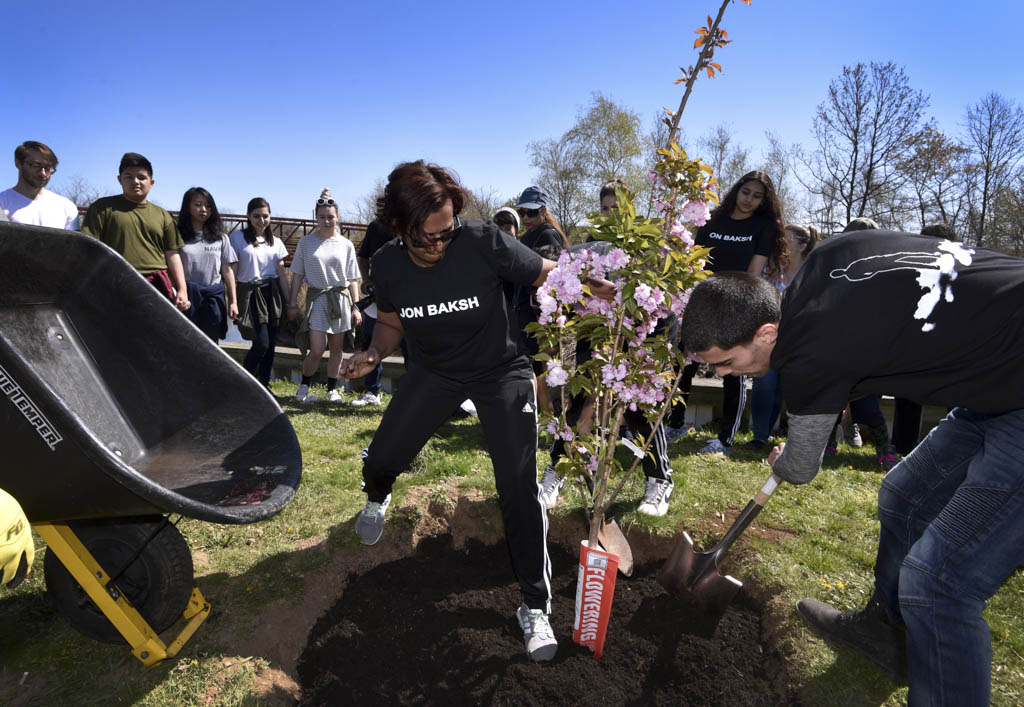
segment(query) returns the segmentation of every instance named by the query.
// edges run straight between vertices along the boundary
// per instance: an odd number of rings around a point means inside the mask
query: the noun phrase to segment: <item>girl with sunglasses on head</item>
[[[468,397],[475,404],[491,459],[513,567],[524,599],[517,612],[529,658],[539,661],[552,659],[558,647],[547,618],[551,601],[550,563],[546,547],[547,519],[537,479],[537,406],[530,363],[520,345],[514,317],[502,292],[503,281],[539,287],[555,265],[499,230],[493,222],[459,219],[468,196],[450,171],[419,161],[399,165],[390,175],[376,214],[382,227],[399,236],[380,248],[372,258],[371,271],[379,313],[370,347],[344,361],[341,374],[347,379],[365,375],[405,339],[410,353],[408,369],[371,442],[363,454],[363,481],[368,500],[354,527],[362,543],[373,546],[380,539],[394,483],[434,433]],[[612,284],[602,279],[588,282],[593,293],[610,299],[615,293]]]
[[[234,264],[238,293],[239,308],[238,329],[243,338],[252,341],[252,345],[243,362],[243,367],[255,376],[267,388],[273,368],[276,340],[281,318],[291,303],[287,289],[288,278],[284,260],[288,254],[283,240],[274,237],[271,228],[271,213],[269,203],[263,198],[257,197],[250,200],[247,206],[247,224],[242,230],[233,232],[229,238],[239,261]]]
[[[308,350],[302,368],[302,379],[295,398],[301,402],[312,402],[317,399],[309,394],[309,386],[325,351],[330,351],[327,367],[327,400],[339,403],[342,399],[336,388],[342,358],[345,333],[361,323],[361,315],[354,303],[359,300],[360,274],[352,241],[340,234],[338,209],[329,189],[324,188],[314,210],[319,230],[302,237],[297,246],[291,265],[293,276],[290,293],[289,319],[303,318],[295,342],[301,352]],[[297,304],[299,290],[304,280],[307,285],[305,311],[301,313]]]
[[[746,272],[778,283],[789,263],[781,206],[772,181],[763,171],[751,171],[741,177],[712,212],[708,221],[697,230],[695,245],[712,248],[704,269],[715,273],[733,271]],[[718,434],[700,452],[706,454],[728,455],[741,422],[746,399],[746,376],[725,375],[723,379],[723,413]],[[666,434],[672,442],[685,433],[683,417],[686,405],[676,405],[673,409]],[[686,400],[699,364],[693,363],[686,366],[680,388]]]
[[[183,266],[190,308],[185,314],[215,343],[227,335],[228,319],[238,319],[238,308],[233,264],[239,260],[228,239],[224,234],[218,209],[212,195],[203,187],[194,187],[184,193],[178,219],[178,227],[185,244],[179,251]]]
[[[547,211],[547,195],[537,186],[531,186],[523,191],[515,208],[520,218],[524,232],[520,238],[521,243],[545,258],[556,261],[563,250],[569,249],[569,243],[554,217]],[[545,369],[543,364],[531,358],[540,351],[535,338],[525,333],[525,328],[529,323],[537,321],[539,309],[535,303],[536,288],[528,285],[513,287],[511,295],[512,306],[516,313],[522,343],[530,357],[536,378],[538,395],[542,409],[551,413],[552,405],[547,385],[541,374]]]

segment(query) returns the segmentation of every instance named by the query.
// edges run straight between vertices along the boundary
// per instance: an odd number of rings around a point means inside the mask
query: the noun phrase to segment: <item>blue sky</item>
[[[50,186],[59,187],[76,174],[107,193],[117,192],[116,166],[123,151],[140,151],[153,161],[156,182],[151,199],[176,209],[186,188],[201,184],[213,193],[222,211],[242,211],[251,196],[267,197],[276,215],[307,217],[322,186],[330,186],[345,212],[398,162],[421,157],[454,168],[468,188],[490,188],[506,199],[533,182],[526,143],[563,134],[596,90],[642,114],[648,123],[660,109],[679,105],[678,68],[694,62],[693,30],[718,8],[717,0],[515,3],[467,2],[346,2],[72,3],[45,1],[8,4],[0,56],[5,68],[0,83],[0,149],[8,154],[7,188],[15,182],[12,149],[24,139],[39,139],[55,149],[61,165]],[[722,23],[733,42],[715,55],[725,72],[713,80],[699,79],[682,122],[688,135],[697,137],[723,122],[757,155],[765,129],[809,146],[813,112],[844,65],[890,60],[904,67],[912,85],[930,96],[929,113],[946,133],[957,133],[966,107],[991,90],[1024,104],[1020,41],[1024,10],[1019,2],[996,0],[970,8],[966,3],[814,0],[753,0],[753,5],[731,4]]]

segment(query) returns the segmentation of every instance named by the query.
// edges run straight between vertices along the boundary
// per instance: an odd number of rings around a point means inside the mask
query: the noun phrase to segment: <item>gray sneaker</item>
[[[386,511],[391,501],[391,494],[389,494],[382,503],[368,501],[356,520],[355,531],[364,545],[373,545],[378,542],[383,532]]]
[[[560,491],[566,482],[567,478],[560,478],[555,469],[552,465],[548,465],[543,474],[541,481],[541,498],[547,509],[553,508],[557,503]]]
[[[712,439],[701,449],[700,454],[712,455],[729,456],[731,449],[731,447],[725,445],[717,437]]]
[[[652,516],[660,517],[666,515],[669,505],[668,501],[674,489],[674,484],[671,479],[665,480],[653,478],[647,478],[644,496],[637,510],[641,513]]]
[[[670,444],[684,437],[689,431],[691,427],[684,425],[680,427],[674,427],[666,425],[664,428],[667,443]]]
[[[863,445],[863,441],[858,424],[846,419],[842,424],[842,427],[845,440],[848,445],[854,448],[861,448]]]
[[[545,612],[541,610],[530,609],[524,604],[518,608],[517,617],[524,634],[524,642],[528,656],[534,661],[538,662],[551,660],[555,656],[557,649],[557,643]]]
[[[352,401],[351,400],[351,405],[356,407],[375,406],[381,406],[381,400],[378,393],[377,395],[368,391],[363,393],[360,397]]]

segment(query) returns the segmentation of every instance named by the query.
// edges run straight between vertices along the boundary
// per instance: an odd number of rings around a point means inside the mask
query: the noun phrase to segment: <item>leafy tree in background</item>
[[[938,130],[933,122],[929,122],[915,135],[910,138],[910,153],[899,165],[899,170],[905,175],[907,188],[912,195],[915,211],[921,227],[936,222],[944,223],[959,232],[962,228],[965,215],[968,164],[967,160],[968,150],[953,138],[947,136]]]
[[[581,157],[565,135],[558,139],[550,138],[529,143],[527,147],[530,157],[531,165],[539,171],[534,181],[545,191],[549,198],[548,209],[561,226],[569,238],[583,220],[585,212],[592,209],[584,185],[584,171]]]
[[[968,193],[970,201],[970,232],[972,242],[978,246],[988,245],[986,239],[993,199],[1017,177],[1017,168],[1024,155],[1024,109],[996,93],[991,92],[974,105],[967,108],[965,145],[970,151],[974,165],[970,173],[971,181]]]

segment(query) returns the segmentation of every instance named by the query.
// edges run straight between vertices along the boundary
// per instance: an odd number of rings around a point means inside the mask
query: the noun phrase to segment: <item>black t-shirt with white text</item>
[[[519,345],[518,324],[510,312],[502,290],[503,280],[518,283],[532,283],[540,276],[543,258],[489,222],[466,220],[439,262],[429,267],[418,266],[411,259],[401,239],[395,239],[381,248],[372,259],[371,270],[379,309],[384,312],[397,312],[404,329],[411,360],[437,374],[461,382],[532,377],[532,367]]]
[[[870,394],[888,394],[922,403],[949,407],[962,406],[978,412],[994,414],[1024,407],[1024,259],[926,236],[875,230],[853,232],[829,238],[812,251],[783,296],[779,335],[770,361],[779,372],[788,409],[796,415],[838,413],[851,397]]]
[[[745,272],[754,255],[770,256],[773,248],[776,231],[773,221],[767,217],[754,215],[745,219],[738,220],[727,215],[714,218],[698,229],[695,239],[695,245],[712,248],[704,269],[713,272],[738,271]]]

